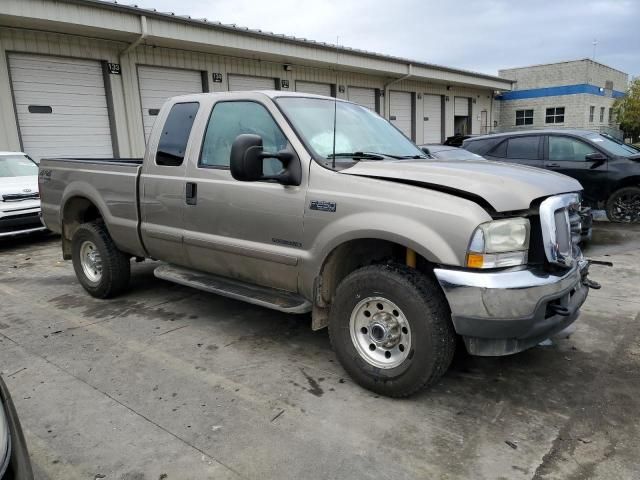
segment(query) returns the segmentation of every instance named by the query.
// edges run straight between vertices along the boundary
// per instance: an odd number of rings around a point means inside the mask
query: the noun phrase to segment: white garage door
[[[96,61],[39,55],[19,54],[10,53],[8,57],[11,80],[23,150],[34,158],[51,157],[113,157],[111,132],[101,63]]]
[[[376,98],[375,89],[358,87],[348,87],[348,100],[352,102],[357,103],[373,111],[376,111]]]
[[[275,90],[275,79],[273,78],[238,75],[229,75],[228,77],[229,91],[241,91],[264,90]]]
[[[174,96],[203,92],[202,77],[202,71],[138,65],[138,74],[143,122],[145,135],[145,142],[149,137],[153,124],[160,109],[167,99]]]
[[[423,139],[424,143],[440,143],[442,140],[442,97],[439,95],[435,95],[423,94]]]
[[[390,113],[389,118],[392,124],[398,128],[410,139],[412,135],[412,119],[411,94],[407,92],[390,91]]]
[[[331,96],[331,85],[329,84],[310,82],[296,81],[296,91],[299,92],[328,96]]]
[[[454,97],[454,112],[455,116],[469,116],[469,98],[465,97]]]

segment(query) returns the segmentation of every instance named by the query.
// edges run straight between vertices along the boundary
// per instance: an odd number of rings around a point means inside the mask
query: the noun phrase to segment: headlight
[[[10,457],[11,451],[10,438],[9,434],[7,421],[2,400],[0,400],[0,478],[2,478],[7,468]]]
[[[529,245],[530,222],[527,218],[513,218],[488,222],[479,226],[475,231],[472,237],[467,254],[467,267],[474,268],[493,268],[513,266],[526,264]]]

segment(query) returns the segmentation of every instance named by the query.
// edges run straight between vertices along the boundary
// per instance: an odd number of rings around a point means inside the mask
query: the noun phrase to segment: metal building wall
[[[261,76],[287,81],[289,85],[288,91],[295,91],[295,80],[325,83],[337,85],[336,94],[338,98],[347,98],[349,86],[375,88],[385,93],[385,86],[394,79],[383,75],[375,75],[293,64],[290,71],[285,70],[282,63],[275,63],[231,56],[141,45],[124,55],[129,43],[94,39],[80,36],[3,27],[0,31],[0,150],[16,150],[20,148],[6,60],[8,52],[28,52],[100,60],[121,65],[121,75],[107,75],[112,94],[115,131],[120,156],[143,156],[145,145],[137,70],[136,65],[162,66],[198,70],[205,73],[210,91],[227,91],[227,75],[232,74]],[[480,111],[486,108],[491,123],[497,118],[491,108],[492,88],[470,88],[408,79],[388,85],[386,98],[381,98],[381,115],[388,111],[388,90],[414,92],[417,98],[426,93],[441,95],[450,98],[445,103],[445,137],[453,134],[453,105],[455,96],[467,96],[476,101],[472,105],[472,133],[480,133]],[[422,101],[417,99],[414,114],[416,143],[423,143],[423,122]],[[222,83],[213,82],[213,73],[222,74]]]

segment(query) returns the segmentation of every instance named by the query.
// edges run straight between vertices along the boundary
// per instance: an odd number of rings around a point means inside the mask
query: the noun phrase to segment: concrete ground
[[[506,358],[475,358],[459,354],[449,372],[434,388],[403,401],[378,397],[352,383],[332,354],[326,331],[311,332],[309,318],[286,315],[154,279],[152,263],[134,264],[131,291],[118,299],[101,301],[90,298],[76,281],[71,263],[62,261],[57,237],[24,238],[0,243],[0,370],[13,394],[23,424],[37,479],[116,479],[120,480],[249,479],[414,479],[635,479],[640,478],[640,227],[616,226],[598,222],[588,256],[613,262],[615,267],[592,266],[592,278],[604,284],[602,290],[591,292],[573,336]]]

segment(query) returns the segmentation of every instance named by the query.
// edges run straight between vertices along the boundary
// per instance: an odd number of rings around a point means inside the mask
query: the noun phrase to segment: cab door
[[[303,251],[302,236],[306,178],[304,174],[302,186],[285,186],[272,181],[242,182],[235,180],[230,174],[230,152],[232,144],[238,135],[248,133],[261,135],[264,151],[277,151],[291,147],[282,129],[289,128],[281,114],[273,105],[255,100],[246,100],[247,96],[215,102],[207,123],[203,128],[202,144],[197,156],[190,159],[185,180],[185,190],[193,194],[186,201],[184,211],[184,244],[188,262],[195,269],[260,285],[297,292],[297,278]],[[275,174],[283,168],[280,160],[268,159],[264,165],[264,174]]]
[[[592,145],[578,138],[566,135],[550,134],[547,138],[546,143],[545,168],[570,176],[579,181],[584,189],[584,198],[592,203],[605,196],[608,165],[607,157]]]
[[[156,128],[150,138],[140,180],[139,190],[141,223],[141,235],[145,248],[151,257],[183,266],[187,264],[183,244],[183,216],[184,210],[186,162],[194,143],[190,138],[193,125],[200,107],[198,101],[173,104],[168,112],[163,111],[157,122],[164,122],[162,128]]]

